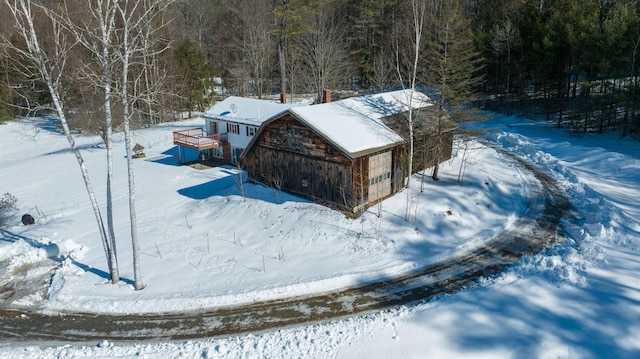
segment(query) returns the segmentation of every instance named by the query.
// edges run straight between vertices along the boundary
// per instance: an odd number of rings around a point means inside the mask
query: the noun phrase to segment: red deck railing
[[[182,130],[173,132],[173,140],[175,145],[192,148],[198,150],[205,150],[219,147],[220,143],[220,134],[216,134],[207,136],[203,128],[194,128],[192,129]]]

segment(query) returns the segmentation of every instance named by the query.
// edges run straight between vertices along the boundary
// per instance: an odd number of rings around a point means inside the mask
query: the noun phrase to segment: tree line
[[[283,93],[287,96],[310,95],[320,102],[323,90],[371,92],[401,87],[407,78],[397,76],[398,64],[406,71],[411,64],[406,55],[411,45],[405,36],[412,17],[412,0],[187,0],[171,3],[156,21],[163,23],[162,31],[152,34],[155,41],[170,50],[151,58],[143,79],[139,79],[134,90],[144,94],[133,107],[136,125],[171,120],[185,111],[202,110],[215,101],[217,96],[227,94],[262,97]],[[471,39],[470,50],[477,52],[482,60],[474,62],[480,106],[508,113],[543,116],[558,126],[566,126],[576,131],[620,130],[623,135],[639,132],[638,103],[638,49],[640,45],[640,6],[638,0],[457,0],[459,15],[466,20]],[[11,118],[18,109],[46,103],[46,91],[40,83],[11,68],[11,56],[0,56],[0,99],[0,119]],[[100,132],[101,122],[95,120],[100,98],[86,91],[86,79],[75,73],[67,96],[75,111],[71,122],[82,121],[82,127]],[[450,0],[421,0],[422,6],[427,15],[416,83],[432,88],[434,67],[429,62],[429,40],[438,30],[437,9]],[[0,33],[11,37],[12,23],[7,11],[0,11]],[[69,9],[81,8],[82,1],[51,1],[39,1],[48,6],[59,6],[64,2]],[[78,49],[77,62],[87,61],[86,49]],[[223,92],[216,91],[215,77],[224,78]]]
[[[286,103],[301,95],[321,102],[324,90],[333,90],[335,95],[384,91],[396,88],[421,89],[434,99],[435,105],[429,114],[411,111],[412,96],[406,99],[410,106],[404,120],[408,141],[406,188],[410,187],[413,161],[421,157],[434,158],[432,178],[438,180],[439,144],[428,148],[414,148],[414,138],[425,136],[440,142],[456,123],[477,119],[476,107],[529,116],[541,116],[559,127],[567,127],[576,132],[619,130],[623,136],[640,132],[637,59],[640,42],[640,7],[638,0],[170,0],[3,0],[0,4],[0,122],[21,115],[54,112],[78,162],[93,209],[112,283],[119,280],[112,200],[113,132],[124,131],[128,163],[129,205],[135,289],[145,287],[140,274],[130,130],[158,122],[174,120],[191,111],[202,111],[222,96],[230,94],[261,97],[278,95]],[[74,127],[100,134],[106,146],[106,221],[102,214],[87,168],[73,136]],[[407,220],[411,201],[407,190]]]

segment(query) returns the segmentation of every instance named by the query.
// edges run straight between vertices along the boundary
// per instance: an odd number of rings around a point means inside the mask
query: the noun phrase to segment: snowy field
[[[0,283],[24,277],[39,278],[48,274],[47,249],[56,248],[64,255],[43,300],[37,295],[16,296],[10,304],[55,312],[63,310],[115,313],[161,312],[196,309],[330,290],[399,273],[469,251],[493,234],[507,228],[516,216],[525,212],[527,175],[491,149],[474,142],[467,155],[463,184],[457,183],[463,150],[456,151],[454,159],[442,165],[440,182],[426,181],[424,193],[419,192],[420,175],[414,176],[409,222],[405,221],[406,191],[383,202],[380,209],[373,207],[361,218],[354,220],[302,199],[252,184],[239,185],[237,170],[230,167],[202,170],[177,165],[171,132],[203,123],[198,119],[137,131],[135,141],[145,146],[146,158],[134,161],[144,290],[133,291],[127,205],[126,168],[122,139],[115,142],[115,204],[121,284],[111,285],[106,278],[106,263],[78,167],[65,139],[47,119],[16,121],[0,126],[0,191],[15,194],[21,211],[0,232]],[[557,180],[575,207],[577,218],[564,222],[568,240],[532,258],[526,258],[499,277],[432,302],[329,323],[253,335],[179,343],[114,343],[107,340],[92,346],[32,347],[0,346],[1,358],[74,358],[97,357],[144,358],[256,358],[268,357],[339,358],[462,358],[634,358],[640,356],[640,238],[640,144],[611,135],[576,137],[540,124],[499,116],[481,125],[493,129],[486,137],[497,145],[526,158]],[[98,136],[78,137],[98,195],[104,198],[105,150]],[[33,226],[22,226],[19,215],[30,212],[37,219]]]

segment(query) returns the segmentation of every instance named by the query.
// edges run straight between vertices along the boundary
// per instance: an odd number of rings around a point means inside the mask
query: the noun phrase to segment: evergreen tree
[[[10,120],[15,117],[15,112],[12,106],[13,102],[13,97],[9,88],[5,85],[0,83],[0,123]]]
[[[350,44],[352,62],[355,64],[354,72],[358,74],[361,83],[366,89],[374,85],[372,79],[380,69],[381,57],[387,55],[393,23],[398,15],[399,0],[348,0],[344,6],[346,37]]]
[[[474,48],[473,35],[470,29],[470,21],[464,12],[459,0],[443,0],[431,17],[430,36],[427,47],[427,58],[425,62],[425,79],[428,84],[438,91],[437,112],[436,120],[433,126],[434,139],[439,142],[443,141],[443,134],[451,129],[452,122],[458,123],[476,119],[471,107],[478,98],[478,88],[483,78],[479,75],[482,65],[482,60],[479,54]],[[441,158],[440,150],[444,144],[439,143],[434,146],[434,167],[432,178],[438,181],[438,171]]]
[[[186,39],[175,49],[175,55],[178,65],[176,71],[176,75],[178,80],[176,93],[182,100],[183,108],[189,112],[189,117],[191,117],[191,111],[197,110],[202,112],[208,103],[206,100],[206,95],[208,87],[207,84],[210,78],[209,70],[205,56],[192,40]]]

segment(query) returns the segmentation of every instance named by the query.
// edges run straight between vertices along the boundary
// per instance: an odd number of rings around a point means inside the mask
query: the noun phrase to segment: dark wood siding
[[[322,201],[330,203],[341,208],[347,208],[352,206],[354,202],[353,189],[353,174],[351,163],[347,164],[306,157],[296,153],[257,146],[253,146],[251,150],[245,157],[245,166],[251,178],[267,185],[299,195],[315,201]]]
[[[454,128],[444,132],[439,136],[431,127],[437,115],[435,105],[428,108],[420,110],[415,120],[414,137],[414,156],[412,168],[414,173],[421,171],[426,168],[434,166],[436,160],[441,163],[450,159],[452,155],[452,149]],[[408,141],[409,135],[408,121],[405,113],[387,117],[383,119],[384,123],[401,136]],[[408,155],[408,144],[404,150]],[[406,167],[407,162],[405,158],[404,162]]]
[[[347,209],[353,206],[355,202],[353,181],[354,177],[353,162],[315,133],[288,114],[266,125],[250,150],[245,156],[245,165],[250,177],[259,182],[317,201],[325,202],[340,208]]]
[[[370,205],[368,198],[369,178],[369,157],[387,151],[391,151],[392,166],[391,171],[391,190],[392,194],[402,189],[404,185],[403,155],[405,152],[402,146],[388,149],[357,158],[353,160],[347,157],[339,150],[289,114],[286,114],[275,120],[265,124],[244,157],[244,164],[250,178],[261,183],[340,209],[354,213]]]
[[[437,136],[429,134],[421,134],[417,135],[414,144],[414,168],[416,172],[436,165],[436,160],[441,163],[450,159],[452,155],[453,135],[453,131],[449,131]]]
[[[258,146],[292,152],[309,157],[314,158],[343,163],[347,163],[351,162],[341,152],[290,115],[288,114],[271,123],[267,124],[256,144]]]
[[[404,146],[399,146],[394,149],[392,157],[392,193],[396,193],[400,191],[404,186],[406,174],[406,170],[404,166],[403,157],[407,157],[405,156],[406,150],[405,152]]]

